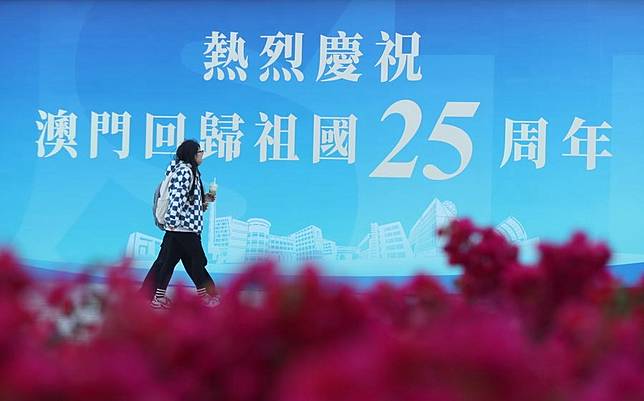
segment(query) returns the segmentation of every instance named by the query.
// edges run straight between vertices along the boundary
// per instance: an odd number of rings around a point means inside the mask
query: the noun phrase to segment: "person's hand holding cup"
[[[217,184],[213,182],[209,185],[209,189],[205,196],[206,198],[206,202],[213,202],[216,200]]]

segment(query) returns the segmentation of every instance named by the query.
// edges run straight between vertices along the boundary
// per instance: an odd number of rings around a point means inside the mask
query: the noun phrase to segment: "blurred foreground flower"
[[[162,313],[150,309],[146,300],[138,297],[135,282],[127,265],[113,267],[103,289],[83,279],[46,283],[34,281],[11,252],[0,252],[0,400],[187,400],[274,401],[359,400],[367,401],[564,400],[644,400],[644,279],[636,287],[624,288],[606,268],[610,253],[606,246],[577,233],[562,245],[541,244],[539,262],[527,267],[519,262],[517,249],[491,229],[477,227],[467,220],[455,220],[441,231],[449,261],[463,268],[456,292],[449,292],[431,277],[418,276],[399,286],[381,283],[366,291],[322,280],[313,267],[305,268],[292,280],[280,276],[275,265],[266,261],[252,265],[224,290],[222,305],[208,310],[198,299],[180,286],[174,294],[172,309]]]

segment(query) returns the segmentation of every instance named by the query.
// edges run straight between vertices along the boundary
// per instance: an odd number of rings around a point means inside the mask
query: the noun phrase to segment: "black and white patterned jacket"
[[[188,194],[190,190],[193,177],[190,165],[184,162],[173,160],[166,170],[166,175],[176,172],[170,183],[169,190],[169,198],[168,209],[165,216],[165,227],[166,231],[194,232],[200,234],[203,227],[202,188],[199,175],[195,178],[196,182],[194,190],[194,196],[192,202],[189,201]]]

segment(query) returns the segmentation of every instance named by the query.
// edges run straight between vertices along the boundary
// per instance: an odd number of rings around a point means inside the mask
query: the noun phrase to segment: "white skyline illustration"
[[[437,233],[438,229],[444,226],[457,217],[457,206],[452,202],[434,198],[413,225],[408,234],[400,221],[382,224],[373,222],[360,242],[354,245],[345,245],[324,237],[322,229],[314,225],[308,225],[297,231],[284,235],[271,232],[272,222],[263,218],[237,219],[231,216],[217,217],[216,201],[209,207],[207,227],[207,245],[206,250],[211,264],[220,265],[238,265],[269,257],[284,264],[292,264],[313,261],[343,262],[365,260],[371,261],[380,260],[398,261],[433,258],[440,255],[444,241]],[[132,232],[129,236],[126,255],[134,260],[143,262],[156,259],[162,239],[139,232]],[[494,228],[511,242],[520,246],[533,243],[535,239],[529,239],[525,229],[515,217],[510,216]]]

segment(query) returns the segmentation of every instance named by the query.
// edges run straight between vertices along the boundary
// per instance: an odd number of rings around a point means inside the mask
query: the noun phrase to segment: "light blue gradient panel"
[[[609,201],[610,209],[610,236],[611,242],[618,245],[620,251],[629,254],[637,254],[641,252],[644,241],[644,228],[641,223],[644,200],[644,180],[642,176],[644,165],[642,154],[644,150],[644,113],[642,113],[644,102],[644,56],[623,55],[614,57],[613,64],[612,112],[614,125],[621,128],[619,137],[616,135],[612,147],[614,152],[623,156],[614,158],[611,169]],[[640,256],[628,255],[636,258]]]
[[[469,216],[479,223],[495,225],[511,215],[521,222],[530,238],[561,240],[576,228],[608,241],[618,254],[615,263],[643,262],[641,203],[644,190],[640,173],[644,167],[641,111],[644,104],[644,29],[639,22],[644,15],[644,6],[631,2],[592,3],[574,0],[553,7],[542,2],[496,3],[382,1],[284,2],[5,2],[0,5],[0,27],[6,56],[0,60],[0,106],[3,197],[0,212],[0,241],[10,244],[31,260],[60,264],[114,261],[123,255],[129,233],[138,232],[161,237],[151,220],[151,196],[170,158],[162,155],[145,160],[145,115],[186,115],[186,138],[199,138],[199,117],[208,110],[218,115],[237,113],[244,119],[241,156],[229,163],[211,156],[200,168],[207,179],[216,177],[220,187],[217,214],[243,220],[257,216],[272,222],[271,233],[286,235],[311,224],[321,228],[325,237],[342,245],[356,245],[369,231],[370,224],[400,221],[407,233],[434,197],[455,203],[460,216]],[[422,175],[423,165],[432,164],[453,172],[460,160],[452,146],[427,140],[446,102],[481,102],[473,118],[450,118],[445,121],[466,131],[473,142],[473,157],[463,173],[447,181],[430,181]],[[214,30],[239,33],[246,41],[248,81],[203,81],[204,37]],[[338,30],[362,34],[359,82],[315,82],[319,63],[319,35],[336,35]],[[259,82],[264,34],[304,32],[302,70],[305,82]],[[313,115],[357,117],[356,164],[325,160],[312,164]],[[410,83],[403,76],[390,83],[379,83],[380,31],[421,34],[419,65],[424,79]],[[504,119],[536,120],[542,117],[548,121],[546,166],[538,171],[530,160],[512,161],[500,169],[504,144]],[[388,154],[401,136],[404,122],[397,115],[380,122],[384,110],[402,98],[416,102],[423,112],[419,131],[393,161],[419,160],[409,179],[369,178],[369,174]],[[77,114],[77,160],[64,153],[42,160],[36,156],[38,108],[53,113],[61,108]],[[300,160],[259,162],[259,112],[296,116],[296,152]],[[570,145],[562,140],[576,116],[585,119],[588,126],[609,122],[613,128],[605,132],[612,142],[598,145],[612,151],[613,158],[598,158],[596,170],[585,170],[585,159],[565,157]],[[129,112],[132,116],[129,158],[120,161],[112,150],[120,148],[120,136],[100,136],[98,159],[89,160],[90,112]],[[410,261],[382,275],[407,274],[420,266]],[[366,267],[348,267],[341,274],[364,275]]]

